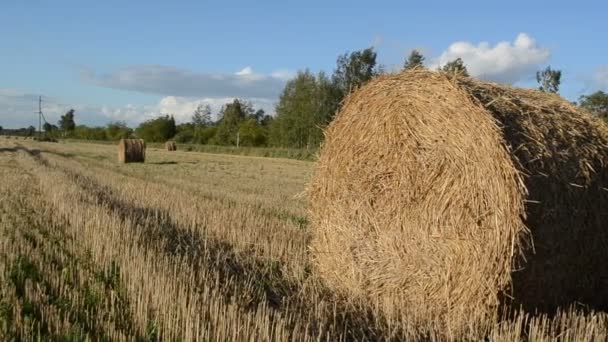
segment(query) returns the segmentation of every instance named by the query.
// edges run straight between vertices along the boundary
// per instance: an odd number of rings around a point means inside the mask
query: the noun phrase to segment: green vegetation
[[[548,65],[547,68],[543,70],[538,71],[536,74],[536,79],[539,84],[539,90],[544,91],[542,92],[558,93],[562,74],[561,70],[557,70],[553,69]]]
[[[587,110],[594,115],[601,118],[608,123],[608,94],[602,91],[598,91],[588,96],[584,95],[579,98],[579,102],[581,107]]]
[[[448,63],[442,67],[442,71],[447,73],[459,75],[467,77],[469,76],[468,70],[467,70],[466,66],[461,58],[456,58],[456,59]]]
[[[403,69],[405,70],[414,68],[415,67],[423,67],[425,58],[418,50],[414,49],[410,54],[406,60],[405,60]]]
[[[148,120],[139,125],[139,126],[135,131],[136,135],[141,138],[148,142],[164,142],[174,137],[177,132],[175,121],[173,117],[168,115],[164,115],[154,119]]]

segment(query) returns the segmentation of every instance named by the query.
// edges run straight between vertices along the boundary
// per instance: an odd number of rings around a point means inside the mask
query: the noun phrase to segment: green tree
[[[194,123],[182,123],[184,124],[177,125],[176,128],[177,133],[176,134],[173,139],[177,142],[180,143],[190,143],[194,142],[195,134],[195,127]]]
[[[559,92],[559,88],[561,81],[562,72],[559,70],[554,70],[548,65],[547,68],[543,70],[537,71],[536,76],[537,81],[539,84],[539,90],[544,92],[557,93]]]
[[[468,77],[469,75],[467,68],[462,59],[459,57],[443,66],[442,71],[447,73],[452,74]]]
[[[259,109],[254,113],[253,117],[257,122],[261,124],[261,123],[267,115],[266,115],[264,110],[263,109]]]
[[[321,74],[318,78],[309,71],[300,71],[294,79],[288,81],[281,95],[276,108],[276,117],[270,129],[270,138],[273,145],[288,147],[302,148],[307,147],[317,147],[321,142],[323,137],[321,128],[326,121],[329,115],[324,98],[327,90],[320,86],[321,82],[318,80],[322,79],[325,87],[329,80]]]
[[[260,125],[266,129],[271,126],[274,121],[274,117],[270,115],[266,115],[266,113],[262,119],[261,118]]]
[[[77,138],[81,139],[92,140],[107,140],[108,138],[106,134],[106,129],[103,127],[89,127],[85,125],[80,125],[75,128],[72,135]]]
[[[589,95],[584,95],[579,98],[580,107],[584,108],[594,115],[595,115],[603,119],[608,123],[608,94],[602,91],[598,91],[594,93]]]
[[[235,99],[232,103],[227,104],[223,106],[219,114],[220,117],[214,142],[221,145],[236,145],[237,136],[240,124],[248,117],[253,115],[254,111],[251,104],[239,99]]]
[[[43,129],[45,132],[46,133],[51,133],[57,127],[47,122],[46,121],[43,125]]]
[[[25,131],[25,135],[28,136],[33,136],[36,132],[36,128],[34,126],[30,125]]]
[[[207,127],[199,127],[195,128],[195,133],[194,142],[200,144],[210,144],[216,136],[217,135],[218,127],[213,126],[209,126]]]
[[[111,140],[118,140],[128,138],[133,134],[133,130],[127,126],[125,122],[118,121],[114,122],[111,122],[106,125],[105,129],[106,137]]]
[[[173,116],[165,115],[154,119],[148,120],[144,122],[137,127],[135,131],[138,136],[143,139],[147,141],[154,142],[163,142],[168,140],[174,137],[177,131],[175,121]]]
[[[404,70],[413,69],[411,68],[418,67],[423,67],[423,63],[425,59],[425,58],[418,50],[414,49],[407,58],[404,63]]]
[[[74,109],[70,109],[70,110],[60,117],[58,124],[61,129],[64,133],[66,135],[67,135],[73,132],[76,126],[74,118],[75,114],[75,110]]]
[[[199,104],[195,110],[192,117],[192,122],[194,125],[199,127],[204,126],[208,126],[212,123],[211,118],[211,107],[208,105],[203,106],[203,104]]]
[[[318,108],[315,114],[315,123],[322,128],[325,128],[334,118],[336,113],[339,109],[344,97],[344,95],[337,85],[323,72],[321,72],[317,75],[316,84],[317,89],[316,94],[318,104]]]
[[[342,98],[353,90],[361,86],[373,78],[378,75],[377,62],[376,63],[377,54],[372,47],[366,49],[349,53],[348,52],[338,57],[337,62],[337,66],[332,77],[333,83],[341,93],[340,100]]]
[[[239,126],[239,146],[265,146],[267,137],[264,130],[255,118],[249,118],[241,123]]]

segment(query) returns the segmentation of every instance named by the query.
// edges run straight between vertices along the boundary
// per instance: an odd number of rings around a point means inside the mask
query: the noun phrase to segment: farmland
[[[391,317],[380,316],[374,304],[341,297],[326,288],[318,278],[309,253],[310,234],[305,190],[315,163],[305,161],[148,149],[145,164],[117,164],[115,146],[78,143],[45,144],[31,141],[0,139],[0,338],[99,340],[244,340],[248,341],[285,340],[301,341],[353,340],[451,339],[450,333],[411,323],[416,321],[397,312]],[[566,308],[554,317],[517,315],[510,320],[490,325],[471,323],[466,337],[471,339],[514,340],[605,340],[608,336],[608,318],[603,314],[585,312],[583,308]]]

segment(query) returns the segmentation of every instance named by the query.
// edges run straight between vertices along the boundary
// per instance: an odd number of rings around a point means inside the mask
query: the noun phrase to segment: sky
[[[173,114],[178,122],[187,122],[198,104],[209,104],[215,113],[225,103],[241,97],[272,114],[281,91],[286,82],[300,70],[333,72],[338,54],[374,46],[378,54],[378,62],[391,71],[399,70],[406,56],[415,48],[425,54],[427,67],[435,67],[461,56],[473,77],[524,87],[535,87],[535,71],[548,66],[562,70],[561,95],[571,100],[598,90],[608,90],[608,27],[606,23],[608,1],[380,1],[165,1],[124,1],[0,0],[0,127],[11,128],[37,125],[38,96],[43,96],[43,111],[48,121],[54,123],[70,108],[76,109],[76,124],[101,125],[118,120],[133,125],[162,114]]]

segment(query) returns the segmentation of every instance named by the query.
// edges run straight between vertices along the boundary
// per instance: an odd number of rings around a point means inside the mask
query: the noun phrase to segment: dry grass
[[[312,164],[298,161],[199,154],[148,149],[146,164],[116,164],[114,146],[78,144],[51,144],[0,139],[0,306],[0,339],[149,340],[279,341],[446,339],[450,337],[429,327],[413,329],[402,317],[384,317],[375,307],[333,294],[320,283],[311,268],[308,246],[310,238],[305,199],[300,195],[311,175]],[[511,321],[482,326],[473,325],[465,334],[471,339],[514,340],[549,340],[557,338],[567,341],[607,339],[608,321],[604,314],[569,312],[553,317],[519,315]]]

